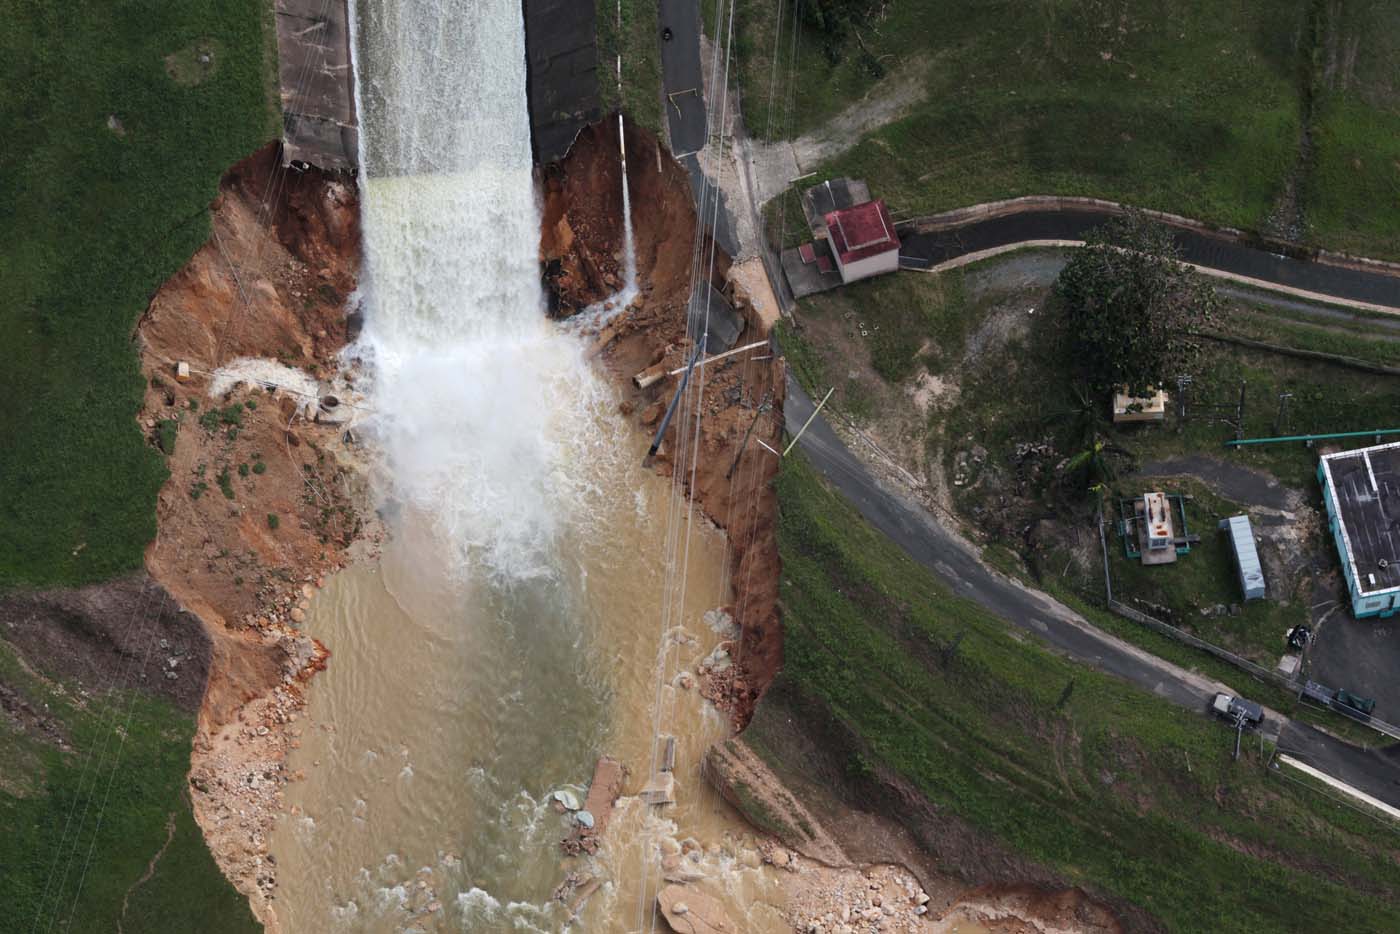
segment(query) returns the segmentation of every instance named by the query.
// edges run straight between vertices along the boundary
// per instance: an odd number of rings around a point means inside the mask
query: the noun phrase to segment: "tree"
[[[1099,395],[1126,385],[1132,395],[1145,396],[1185,369],[1198,350],[1190,335],[1213,319],[1220,303],[1212,287],[1184,264],[1168,230],[1134,210],[1090,233],[1083,247],[1076,248],[1056,283],[1056,293],[1062,307],[1069,351],[1081,378]]]

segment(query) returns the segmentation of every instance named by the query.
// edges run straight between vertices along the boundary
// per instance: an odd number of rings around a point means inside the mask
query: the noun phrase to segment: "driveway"
[[[1061,653],[1135,684],[1173,703],[1204,714],[1214,692],[1230,688],[1178,667],[1099,630],[1076,613],[1051,598],[991,571],[980,561],[972,546],[935,521],[922,507],[880,486],[820,415],[800,438],[800,446],[816,469],[872,524],[920,563],[943,579],[955,593],[970,599],[1019,628],[1027,630]],[[1284,751],[1391,805],[1400,807],[1400,743],[1382,752],[1361,750],[1308,726],[1271,713],[1265,732]],[[813,402],[790,375],[784,408],[785,428],[794,435],[813,412]]]
[[[1241,276],[1337,298],[1400,309],[1400,277],[1292,258],[1190,229],[1172,227],[1173,236],[1187,262]],[[1014,214],[971,223],[947,230],[924,233],[908,233],[901,236],[901,260],[915,268],[924,268],[977,251],[1032,240],[1082,240],[1088,232],[1118,215],[1105,211],[1083,210],[1044,210]]]

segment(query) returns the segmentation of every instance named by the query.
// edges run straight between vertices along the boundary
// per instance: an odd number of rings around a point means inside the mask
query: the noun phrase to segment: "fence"
[[[1276,671],[1268,669],[1133,608],[1117,600],[1113,593],[1102,506],[1101,501],[1098,512],[1098,527],[1103,559],[1106,600],[1109,611],[1168,637],[1227,662],[1260,681],[1298,695],[1302,702],[1302,682],[1300,678],[1289,678]],[[1370,728],[1393,739],[1400,739],[1400,727],[1339,705],[1311,705],[1320,709],[1329,710]]]

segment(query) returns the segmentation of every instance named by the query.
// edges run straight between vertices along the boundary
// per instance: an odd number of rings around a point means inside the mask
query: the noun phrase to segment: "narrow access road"
[[[814,466],[870,523],[943,580],[951,589],[1018,627],[1031,632],[1055,650],[1143,688],[1178,705],[1204,714],[1215,692],[1229,687],[1181,668],[1102,631],[1057,600],[989,570],[969,544],[945,528],[918,505],[881,487],[820,414],[800,438],[800,446]],[[1400,744],[1383,752],[1361,750],[1307,725],[1274,715],[1265,723],[1265,732],[1282,750],[1393,806],[1400,806]],[[789,374],[784,409],[785,428],[794,435],[813,413],[814,403]]]
[[[1327,296],[1400,310],[1400,276],[1293,258],[1190,229],[1170,227],[1186,262],[1263,282]],[[901,259],[915,266],[931,266],[975,252],[1035,240],[1081,240],[1091,230],[1118,216],[1108,211],[1080,210],[1043,211],[1014,214],[970,223],[950,229],[926,233],[913,232],[901,235]]]
[[[705,145],[708,129],[700,54],[700,13],[698,0],[658,0],[658,22],[663,34],[658,37],[662,66],[664,106],[666,112],[672,150],[678,159],[701,150]],[[663,38],[670,29],[670,39]]]

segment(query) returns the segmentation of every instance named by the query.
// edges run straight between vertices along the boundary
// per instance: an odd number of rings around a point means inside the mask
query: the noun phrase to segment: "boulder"
[[[734,934],[739,930],[727,914],[722,904],[716,899],[683,885],[671,884],[662,889],[657,896],[657,906],[671,929],[678,934]]]

